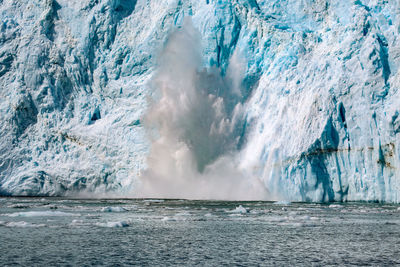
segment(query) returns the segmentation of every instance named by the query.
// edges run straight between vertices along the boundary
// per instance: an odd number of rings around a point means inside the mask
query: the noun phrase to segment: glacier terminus
[[[393,0],[303,0],[47,0],[0,0],[0,196],[78,196],[145,197],[212,199],[254,199],[300,201],[372,201],[400,203],[400,2]]]

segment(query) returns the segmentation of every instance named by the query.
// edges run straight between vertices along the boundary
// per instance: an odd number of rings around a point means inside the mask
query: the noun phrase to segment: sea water
[[[324,204],[277,202],[237,202],[148,199],[99,199],[93,200],[50,198],[0,198],[0,265],[49,266],[84,266],[95,265],[118,266],[132,265],[143,266],[232,266],[305,265],[309,266],[346,265],[400,265],[400,205],[369,203],[346,203]]]

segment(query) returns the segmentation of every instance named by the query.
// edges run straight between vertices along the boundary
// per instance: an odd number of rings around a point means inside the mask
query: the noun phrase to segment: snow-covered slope
[[[232,126],[223,133],[207,134],[216,125],[212,121],[194,115],[190,130],[173,131],[180,141],[186,143],[197,165],[197,172],[208,172],[207,167],[229,156],[241,172],[260,181],[268,192],[266,198],[309,201],[373,200],[400,202],[400,92],[400,39],[400,5],[398,1],[362,0],[352,1],[306,0],[302,1],[288,0],[203,0],[199,1],[155,0],[0,0],[0,195],[60,195],[81,192],[101,194],[106,193],[128,196],[140,187],[154,161],[151,150],[155,138],[148,124],[148,113],[160,103],[160,83],[172,81],[179,100],[172,105],[179,105],[184,92],[186,69],[197,69],[194,88],[201,88],[193,97],[209,94],[211,100],[203,102],[214,112],[200,112],[195,104],[191,111],[205,117],[211,115]],[[199,64],[186,68],[185,57],[172,56],[180,50],[165,50],[168,44],[181,43],[178,35],[190,30],[194,32]],[[190,126],[174,122],[173,126],[185,128]],[[170,66],[171,70],[165,76],[163,71]],[[225,111],[218,114],[218,105]],[[179,62],[170,58],[183,58]]]

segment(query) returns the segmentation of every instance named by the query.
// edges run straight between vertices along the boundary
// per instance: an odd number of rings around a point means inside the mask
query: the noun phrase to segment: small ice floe
[[[70,226],[80,226],[85,225],[84,221],[82,220],[72,220],[72,223],[71,221]]]
[[[31,211],[27,212],[19,212],[7,214],[4,214],[10,217],[53,217],[72,216],[80,216],[80,214],[63,212],[59,211]]]
[[[176,218],[166,216],[162,218],[161,221],[165,221],[163,222],[168,221],[176,221]]]
[[[207,213],[203,216],[208,217],[213,217],[213,215],[211,213]]]
[[[235,218],[239,217],[243,217],[243,214],[239,213],[235,213],[227,215],[230,217],[235,217]]]
[[[293,227],[297,228],[300,227],[304,227],[305,225],[306,224],[302,222],[292,221],[284,221],[286,222],[282,222],[277,225],[284,226]]]
[[[233,210],[227,211],[231,213],[245,214],[249,212],[249,210],[241,205],[240,205]]]
[[[329,208],[339,208],[337,209],[342,208],[344,207],[341,205],[335,204],[331,204],[330,203]]]
[[[398,207],[397,210],[398,211],[400,212],[400,207]]]
[[[101,212],[125,212],[128,210],[122,207],[105,207],[101,209]]]
[[[33,224],[28,222],[22,221],[17,221],[15,222],[0,222],[0,226],[1,225],[8,227],[26,228],[31,228],[44,227],[47,225],[43,224]]]
[[[119,228],[128,227],[129,225],[129,223],[125,221],[116,221],[114,222],[109,222],[101,223],[103,222],[96,223],[96,225],[102,227],[115,228]]]

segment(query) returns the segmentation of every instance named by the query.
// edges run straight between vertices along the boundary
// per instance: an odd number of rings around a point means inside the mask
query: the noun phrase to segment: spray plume
[[[135,197],[234,200],[264,200],[269,196],[262,183],[257,179],[247,175],[244,171],[237,168],[238,164],[236,156],[239,139],[242,133],[243,117],[240,88],[240,81],[243,71],[243,66],[240,62],[238,54],[234,52],[227,73],[224,77],[218,68],[201,68],[201,58],[200,35],[193,26],[190,19],[186,19],[183,26],[171,35],[159,59],[159,68],[152,80],[151,86],[159,96],[150,106],[145,119],[145,125],[153,139],[150,153],[147,160],[148,167],[141,176],[140,183],[135,192]]]

